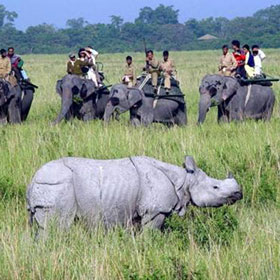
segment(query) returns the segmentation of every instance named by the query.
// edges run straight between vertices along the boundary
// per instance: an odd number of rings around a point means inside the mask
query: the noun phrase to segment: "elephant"
[[[241,121],[246,119],[265,120],[270,120],[272,115],[275,102],[275,96],[271,86],[259,84],[244,84],[235,78],[231,77],[224,77],[220,75],[206,75],[203,79],[199,89],[200,93],[198,124],[201,124],[205,121],[207,112],[213,104],[218,106],[218,122],[223,121]]]
[[[13,123],[11,124],[21,123],[22,106],[21,93],[21,89],[19,85],[11,85],[8,81],[4,79],[0,79],[0,123],[2,124]]]
[[[187,124],[186,107],[185,103],[172,98],[167,96],[157,98],[152,94],[147,94],[142,90],[138,88],[129,88],[123,84],[118,84],[113,86],[110,93],[109,100],[107,104],[104,116],[104,120],[108,123],[116,109],[119,113],[123,113],[130,110],[130,120],[133,125],[137,126],[142,124],[146,126],[154,122],[161,123],[168,125],[175,125],[182,126]]]
[[[12,72],[16,79],[20,87],[22,92],[21,109],[21,121],[25,121],[27,118],[31,108],[34,96],[35,91],[38,87],[30,82],[30,80],[24,80],[20,71],[19,70],[19,69],[13,67],[12,70]]]
[[[161,229],[167,216],[173,213],[183,217],[189,204],[199,207],[217,207],[234,204],[243,197],[241,187],[230,173],[225,180],[214,179],[210,177],[197,166],[193,157],[187,156],[182,167],[162,162],[153,158],[141,156],[127,158],[111,160],[99,160],[80,158],[64,158],[50,162],[44,165],[37,171],[27,189],[27,207],[31,225],[36,221],[39,235],[47,233],[50,221],[55,221],[59,229],[68,229],[76,218],[82,218],[89,228],[94,228],[101,223],[108,229],[116,226],[129,227],[135,226]]]
[[[63,79],[58,81],[56,87],[56,91],[61,97],[62,101],[61,106],[61,110],[54,124],[58,124],[60,122],[64,119],[69,120],[74,117],[76,117],[84,121],[87,121],[95,119],[102,119],[104,115],[106,105],[108,101],[109,97],[109,90],[105,87],[98,90],[92,80],[84,79],[76,75],[66,75]]]

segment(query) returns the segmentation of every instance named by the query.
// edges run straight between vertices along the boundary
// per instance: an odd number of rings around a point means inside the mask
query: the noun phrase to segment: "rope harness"
[[[245,102],[245,109],[249,101],[251,95],[252,89],[252,85],[251,83],[248,87],[248,89]]]

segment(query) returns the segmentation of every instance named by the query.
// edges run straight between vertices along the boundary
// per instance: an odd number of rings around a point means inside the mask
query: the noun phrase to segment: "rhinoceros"
[[[141,156],[114,160],[98,160],[79,158],[64,158],[47,163],[38,170],[27,190],[27,204],[31,222],[35,219],[41,229],[45,230],[50,220],[56,216],[58,224],[61,228],[69,228],[76,217],[83,218],[90,227],[94,227],[101,222],[107,228],[118,225],[126,227],[138,224],[143,227],[161,228],[166,217],[175,212],[181,216],[185,214],[186,208],[190,203],[199,207],[219,207],[226,204],[232,204],[242,198],[242,191],[236,180],[230,174],[226,180],[218,180],[210,177],[197,167],[193,157],[186,156],[183,168],[148,157]]]

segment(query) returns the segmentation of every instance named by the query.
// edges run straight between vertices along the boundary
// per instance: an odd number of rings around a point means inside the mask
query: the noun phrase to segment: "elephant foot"
[[[131,119],[131,125],[132,125],[136,127],[140,126],[141,124],[140,120],[136,118],[132,118],[134,119]]]

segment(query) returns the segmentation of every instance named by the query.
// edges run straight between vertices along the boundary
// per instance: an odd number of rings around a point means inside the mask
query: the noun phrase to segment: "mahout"
[[[275,102],[275,95],[271,87],[271,82],[254,81],[246,80],[248,81],[243,81],[234,77],[226,77],[219,75],[206,75],[202,81],[199,89],[200,95],[199,110],[198,123],[201,124],[205,121],[207,113],[211,106],[218,106],[218,122],[223,121],[229,122],[232,121],[241,121],[246,119],[263,120],[270,120],[273,110]]]
[[[43,232],[47,233],[50,222],[55,221],[60,229],[68,229],[77,217],[82,218],[90,228],[94,228],[101,223],[108,229],[117,226],[130,227],[135,225],[157,229],[161,229],[167,216],[176,213],[181,216],[185,214],[187,206],[191,204],[199,207],[219,207],[227,204],[231,205],[242,198],[242,190],[231,173],[225,180],[214,179],[198,168],[192,156],[187,156],[182,167],[170,164],[149,157],[141,156],[111,160],[97,160],[81,158],[64,158],[47,163],[36,172],[27,190],[27,203],[31,224],[35,220],[38,225],[39,235]]]

